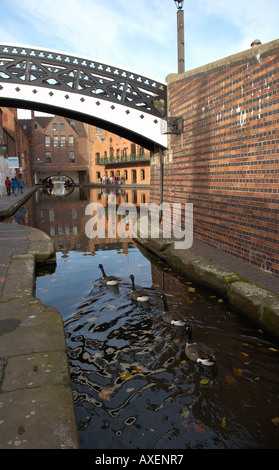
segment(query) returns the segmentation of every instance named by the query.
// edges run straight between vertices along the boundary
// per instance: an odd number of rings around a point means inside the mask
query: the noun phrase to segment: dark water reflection
[[[178,275],[161,262],[141,250],[130,240],[88,240],[84,235],[84,210],[88,201],[103,199],[96,191],[90,196],[83,190],[82,199],[70,201],[54,199],[50,202],[44,194],[26,204],[23,222],[37,227],[52,235],[57,247],[57,266],[54,273],[37,277],[37,296],[46,304],[56,307],[62,314],[65,327],[73,389],[80,439],[82,448],[112,449],[143,448],[149,449],[222,448],[279,448],[279,426],[275,423],[279,416],[278,344],[269,336],[241,317],[228,309],[224,301],[213,293],[204,290]],[[184,351],[186,338],[183,330],[162,323],[162,303],[159,295],[162,289],[166,292],[169,304],[187,315],[192,324],[195,337],[214,348],[218,361],[214,368],[203,368],[186,360]],[[151,300],[148,306],[137,305],[129,297],[129,274],[134,274],[136,283],[149,289]],[[116,275],[122,280],[117,288],[106,288],[100,282],[99,262],[103,264],[107,273]],[[129,199],[133,195],[126,193],[119,196]]]

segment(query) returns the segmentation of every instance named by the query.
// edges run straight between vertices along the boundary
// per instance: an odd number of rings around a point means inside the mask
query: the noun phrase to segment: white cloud
[[[168,71],[160,62],[157,51],[160,46],[164,52],[164,45],[167,41],[169,25],[168,17],[159,0],[153,0],[152,3],[145,0],[140,0],[133,2],[125,0],[101,2],[96,0],[84,0],[80,3],[76,0],[58,0],[54,3],[47,0],[26,0],[22,2],[18,0],[10,0],[9,4],[10,12],[15,11],[17,16],[21,19],[21,28],[16,35],[22,43],[27,44],[32,40],[32,45],[53,48],[91,57],[101,62],[113,64],[125,68],[129,65],[131,69],[147,75],[149,63],[156,70],[156,61],[159,71]],[[175,41],[175,32],[173,27],[173,41]],[[173,8],[174,20],[175,22],[175,9]],[[157,74],[150,72],[152,76]]]

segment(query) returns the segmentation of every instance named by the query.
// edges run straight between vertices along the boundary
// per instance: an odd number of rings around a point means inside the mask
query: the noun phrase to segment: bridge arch
[[[37,49],[29,46],[5,44],[0,43],[0,106],[13,107],[40,111],[67,117],[91,124],[122,136],[150,150],[157,146],[167,149],[167,136],[161,132],[161,121],[167,113],[167,86],[152,79],[113,66],[100,63],[88,58],[70,55],[64,52],[49,50],[43,48]]]

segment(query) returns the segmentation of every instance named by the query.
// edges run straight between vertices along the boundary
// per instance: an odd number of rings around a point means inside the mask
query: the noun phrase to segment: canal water
[[[161,261],[143,250],[129,238],[87,238],[85,227],[90,217],[84,214],[88,203],[98,202],[106,209],[110,197],[118,204],[129,202],[138,205],[149,200],[149,190],[138,191],[113,189],[71,188],[65,192],[61,190],[39,190],[8,222],[33,226],[49,234],[54,241],[57,254],[57,266],[48,272],[39,268],[36,279],[36,295],[43,303],[59,309],[64,322],[72,384],[81,448],[94,449],[279,449],[279,346],[277,341],[241,316],[228,308],[224,300],[214,293],[203,289],[176,273]],[[193,327],[193,337],[213,348],[218,361],[214,367],[206,368],[188,360],[185,355],[186,334],[184,329],[166,325],[162,320],[163,305],[160,295],[163,290],[166,294],[169,305],[186,315]],[[150,294],[149,305],[136,304],[129,296],[130,286],[129,274],[135,275],[135,283],[145,288]],[[100,281],[101,272],[98,266],[101,262],[107,274],[117,276],[120,280],[118,287],[104,287]]]

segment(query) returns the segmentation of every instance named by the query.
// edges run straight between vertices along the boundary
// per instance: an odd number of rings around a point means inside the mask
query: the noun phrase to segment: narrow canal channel
[[[228,308],[223,300],[214,293],[204,290],[187,279],[183,278],[157,259],[142,250],[131,239],[89,239],[85,233],[85,225],[90,217],[85,215],[85,207],[92,201],[107,205],[108,197],[115,197],[118,204],[124,201],[136,204],[149,201],[149,190],[106,190],[87,188],[73,188],[66,193],[39,190],[8,222],[33,226],[49,234],[54,239],[57,255],[57,267],[50,272],[39,270],[36,280],[36,295],[45,304],[59,309],[64,321],[72,383],[81,447],[92,449],[210,449],[279,448],[279,345],[273,338]],[[187,335],[183,328],[171,327],[162,321],[163,304],[160,295],[163,290],[166,294],[169,305],[184,313],[192,324],[194,338],[213,348],[218,361],[213,368],[202,367],[188,360],[184,352]],[[150,301],[147,305],[136,304],[128,295],[131,285],[129,274],[134,274],[136,284],[149,291]],[[98,264],[103,265],[107,274],[117,276],[120,280],[118,287],[106,287],[100,282],[101,272]]]

